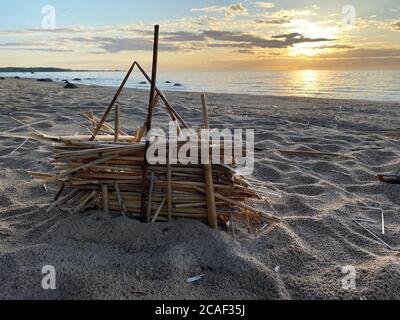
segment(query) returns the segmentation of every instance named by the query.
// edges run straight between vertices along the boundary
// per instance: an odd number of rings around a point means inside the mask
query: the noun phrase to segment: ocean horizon
[[[352,99],[392,102],[400,102],[400,70],[368,70],[346,71],[314,70],[295,70],[297,71],[229,72],[159,72],[157,84],[160,89],[170,91],[241,94],[325,98]],[[11,77],[18,76],[24,78],[49,78],[55,81],[67,80],[77,84],[94,85],[112,87],[118,87],[125,76],[125,72],[117,71],[91,71],[79,72],[73,71],[71,72],[16,72],[0,73],[4,77]],[[134,71],[126,84],[126,88],[148,89],[149,85],[138,71]]]

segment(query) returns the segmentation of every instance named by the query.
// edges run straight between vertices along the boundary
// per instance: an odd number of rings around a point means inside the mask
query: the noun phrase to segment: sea
[[[163,90],[215,93],[286,96],[355,99],[392,102],[400,102],[400,70],[372,70],[350,71],[304,70],[293,71],[243,72],[158,72],[158,87]],[[91,71],[85,72],[18,73],[0,73],[0,76],[12,77],[17,76],[25,78],[50,78],[56,81],[66,80],[78,84],[97,85],[113,87],[118,87],[125,75],[125,72],[116,71],[110,72]],[[126,87],[132,88],[147,89],[149,85],[137,70],[132,75],[127,83]]]

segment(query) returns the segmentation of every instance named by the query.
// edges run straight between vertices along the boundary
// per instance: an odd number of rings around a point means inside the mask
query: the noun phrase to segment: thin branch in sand
[[[14,154],[20,149],[28,142],[29,142],[30,139],[26,139],[23,143],[19,145],[16,149],[11,152],[10,155],[13,155]]]
[[[10,133],[14,131],[18,131],[17,130],[25,128],[29,126],[33,126],[34,125],[43,123],[48,121],[50,120],[42,120],[40,121],[36,121],[38,122],[31,123],[27,125],[25,124],[21,126],[10,129],[5,131],[5,133]]]
[[[10,117],[10,118],[26,127],[39,134],[40,135],[44,135],[43,133],[38,130],[34,128],[30,125],[23,122],[11,116]]]
[[[353,220],[354,224],[355,223],[367,232],[372,236],[379,242],[388,248],[388,249],[393,250],[395,249],[392,247],[379,237],[367,228],[361,224],[361,223],[354,219]]]
[[[341,158],[356,159],[355,156],[350,153],[332,153],[315,151],[295,150],[277,150],[278,152],[283,153],[290,155],[307,156],[328,156]]]

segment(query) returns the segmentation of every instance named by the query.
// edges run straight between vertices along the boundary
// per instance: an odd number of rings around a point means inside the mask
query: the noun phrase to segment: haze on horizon
[[[400,69],[400,3],[396,0],[367,1],[363,0],[343,1],[309,1],[305,0],[247,1],[240,2],[219,0],[130,1],[126,0],[102,1],[52,0],[45,1],[35,0],[29,1],[18,0],[0,2],[0,67],[54,67],[84,69],[126,69],[132,60],[137,60],[148,66],[151,56],[153,25],[157,23],[161,27],[160,50],[160,66],[165,70],[246,71],[309,69]],[[55,26],[43,29],[43,22],[49,23],[49,6],[55,9]]]

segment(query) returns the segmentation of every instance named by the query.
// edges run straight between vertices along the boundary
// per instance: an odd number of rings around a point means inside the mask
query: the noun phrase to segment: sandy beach
[[[351,220],[355,218],[371,219],[377,222],[367,227],[395,249],[400,249],[400,186],[380,183],[376,174],[400,172],[400,103],[385,103],[366,101],[264,96],[208,94],[211,126],[217,128],[254,128],[256,135],[256,168],[250,179],[256,179],[281,197],[272,197],[274,211],[285,220],[257,236],[239,232],[236,243],[229,232],[211,230],[202,222],[180,219],[167,223],[145,224],[123,217],[109,216],[95,210],[74,216],[56,209],[48,213],[42,207],[54,198],[58,186],[39,186],[32,181],[27,171],[50,172],[51,145],[30,141],[14,152],[24,140],[0,137],[0,299],[306,299],[400,299],[400,254],[395,250],[389,250]],[[103,114],[117,88],[81,86],[77,89],[64,89],[62,83],[41,83],[34,80],[4,79],[0,81],[0,133],[20,126],[11,116],[26,123],[41,122],[32,126],[45,133],[61,135],[87,132],[81,125],[85,123],[79,112],[92,110],[98,115]],[[122,128],[132,133],[141,125],[147,112],[148,94],[146,90],[125,89],[119,100],[122,114]],[[191,125],[201,127],[200,93],[166,92],[167,98]],[[44,265],[54,265],[57,271],[57,290],[43,291],[41,270]],[[357,272],[356,289],[347,291],[342,288],[342,269],[346,266],[353,266]],[[351,157],[311,156],[282,153],[278,150],[296,150],[351,154]],[[166,123],[166,115],[158,109],[155,114],[154,125]],[[195,283],[186,283],[187,278],[205,274],[204,279]],[[383,209],[385,220],[385,236],[381,230],[381,213]]]

